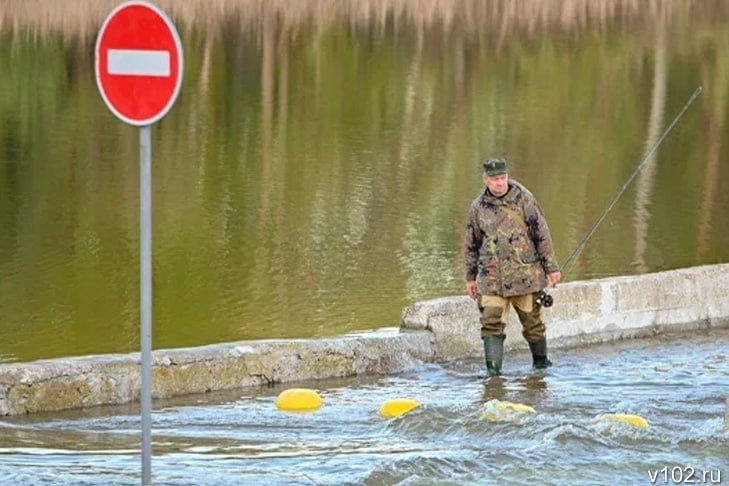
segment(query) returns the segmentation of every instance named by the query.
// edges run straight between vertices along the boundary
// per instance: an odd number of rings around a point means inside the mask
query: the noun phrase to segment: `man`
[[[481,311],[481,330],[487,369],[490,376],[500,375],[502,368],[504,332],[510,305],[514,306],[523,328],[523,335],[529,344],[533,359],[533,366],[538,369],[548,368],[553,363],[548,359],[545,327],[540,315],[540,306],[534,301],[542,289],[556,285],[561,276],[547,223],[536,200],[529,190],[515,180],[509,178],[507,162],[503,159],[487,159],[483,164],[485,190],[471,205],[467,223],[465,243],[465,262],[468,295],[477,302]]]

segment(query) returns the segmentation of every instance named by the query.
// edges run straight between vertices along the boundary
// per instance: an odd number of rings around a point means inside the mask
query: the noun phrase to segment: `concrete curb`
[[[403,372],[425,362],[443,361],[483,355],[478,312],[475,305],[467,296],[457,296],[418,302],[403,311],[401,327],[329,339],[245,341],[181,349],[153,351],[153,395],[158,398],[213,391],[335,377]],[[551,347],[573,346],[648,335],[667,330],[729,326],[729,263],[629,277],[621,277],[565,284],[554,290],[555,306],[544,311]],[[140,353],[131,354],[90,356],[0,365],[0,415],[13,415],[110,404],[120,404],[138,400],[140,392]],[[526,347],[513,311],[507,329],[507,349]]]
[[[555,301],[554,307],[542,309],[550,347],[562,347],[611,341],[621,339],[647,336],[666,330],[682,330],[729,326],[729,263],[649,274],[632,277],[618,277],[562,284],[551,292]],[[426,330],[434,333],[437,359],[455,359],[482,355],[483,349],[480,337],[479,313],[474,302],[465,295],[419,302],[403,310],[402,327],[411,330]],[[511,311],[507,325],[506,349],[526,348],[516,313]]]
[[[153,351],[153,396],[157,398],[298,381],[365,374],[381,374],[401,372],[422,363],[435,360],[431,333],[399,333],[397,327],[376,332],[330,339],[314,340],[276,340],[246,341],[190,348]],[[101,355],[0,365],[0,415],[13,415],[139,401],[141,378],[139,352],[123,355]]]

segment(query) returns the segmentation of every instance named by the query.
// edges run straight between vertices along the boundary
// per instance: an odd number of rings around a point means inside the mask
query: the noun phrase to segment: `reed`
[[[503,32],[518,30],[534,33],[545,30],[573,32],[606,25],[618,21],[624,24],[652,22],[666,17],[691,16],[721,20],[729,16],[729,2],[714,0],[679,2],[668,0],[392,0],[308,0],[304,1],[274,0],[156,0],[157,4],[184,26],[193,25],[214,30],[223,23],[236,22],[243,31],[259,29],[262,18],[272,14],[279,22],[292,27],[310,23],[319,25],[346,20],[355,25],[384,27],[388,22],[396,25],[409,24],[424,28],[436,27],[450,30],[456,28],[471,36],[485,28],[493,28]],[[70,0],[50,2],[46,0],[6,0],[0,3],[0,28],[37,30],[41,32],[60,32],[68,36],[94,36],[102,19],[121,1],[117,0]]]

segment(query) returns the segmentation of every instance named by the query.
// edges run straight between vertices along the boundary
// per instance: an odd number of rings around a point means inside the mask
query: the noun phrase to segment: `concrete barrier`
[[[482,355],[478,310],[469,297],[457,296],[416,303],[404,310],[401,327],[341,337],[316,340],[277,340],[247,341],[153,352],[153,395],[158,398],[221,390],[353,375],[397,373],[426,362],[449,360]],[[670,329],[729,326],[729,263],[629,277],[621,277],[565,284],[554,290],[555,306],[545,310],[550,347],[571,346],[648,335]],[[11,415],[131,402],[140,399],[140,353],[90,356],[0,365],[0,415]],[[520,334],[519,325],[513,312],[507,328],[507,349],[526,345]]]
[[[618,277],[562,284],[552,291],[555,302],[553,307],[542,309],[550,347],[564,347],[646,336],[668,330],[678,330],[729,326],[729,264],[720,264],[628,277]],[[404,310],[402,321],[403,328],[411,330],[427,330],[434,334],[437,359],[455,359],[482,355],[483,347],[480,337],[479,313],[474,303],[466,295],[419,302]],[[516,314],[512,310],[507,323],[505,349],[527,348]]]
[[[367,374],[395,373],[409,369],[420,363],[435,360],[431,333],[400,333],[396,327],[386,330],[338,338],[315,340],[272,340],[246,341],[180,349],[153,351],[153,396],[157,398],[238,388],[266,386],[277,383]],[[121,355],[89,356],[0,365],[0,415],[11,415],[131,402],[139,399],[141,378],[139,353]]]

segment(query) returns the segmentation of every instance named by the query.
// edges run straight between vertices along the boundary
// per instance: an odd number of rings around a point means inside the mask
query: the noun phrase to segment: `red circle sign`
[[[95,53],[95,69],[98,88],[109,109],[124,122],[137,126],[150,125],[163,117],[175,102],[181,86],[183,66],[183,52],[179,36],[175,27],[166,15],[154,5],[145,2],[133,1],[121,5],[111,12],[102,25],[97,39]]]

